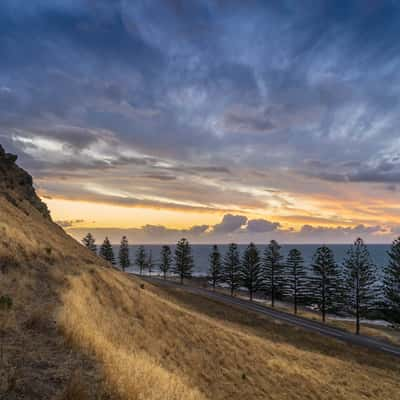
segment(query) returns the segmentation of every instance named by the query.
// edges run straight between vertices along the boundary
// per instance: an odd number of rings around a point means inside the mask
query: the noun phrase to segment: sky
[[[172,243],[184,236],[195,243],[266,242],[273,238],[285,243],[350,243],[360,236],[370,243],[387,243],[400,234],[400,2],[392,0],[335,1],[325,0],[228,1],[216,0],[1,0],[0,11],[0,142],[8,151],[19,154],[19,163],[33,175],[37,191],[48,205],[54,219],[78,240],[89,230],[100,240],[108,234],[115,243],[125,233],[132,243]]]

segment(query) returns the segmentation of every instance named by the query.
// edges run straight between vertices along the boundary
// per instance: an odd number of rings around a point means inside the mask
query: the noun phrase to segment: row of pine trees
[[[332,250],[326,246],[318,247],[312,259],[311,268],[305,265],[301,251],[295,248],[291,249],[285,259],[281,252],[281,247],[275,240],[271,241],[262,255],[254,243],[250,243],[241,255],[235,243],[230,244],[225,254],[221,254],[217,245],[214,245],[210,254],[208,278],[214,290],[218,285],[228,287],[232,296],[240,288],[246,288],[252,301],[255,294],[262,294],[271,299],[271,304],[274,308],[276,300],[291,301],[296,314],[299,306],[315,305],[321,313],[322,319],[325,323],[327,313],[350,313],[356,316],[356,333],[360,332],[360,319],[378,313],[386,318],[400,323],[400,238],[393,242],[389,254],[389,263],[384,270],[384,280],[378,278],[376,267],[372,261],[367,247],[361,239],[357,239],[349,249],[343,263],[339,265],[336,261]],[[142,275],[145,269],[151,275],[157,266],[165,280],[170,273],[177,275],[182,283],[184,279],[191,277],[194,265],[191,247],[187,239],[181,239],[176,246],[174,255],[168,245],[162,246],[159,262],[154,264],[151,251],[147,255],[144,246],[139,246],[136,252],[134,263]],[[124,270],[131,265],[127,238],[123,236],[118,255],[120,267]],[[116,265],[113,249],[107,237],[100,248],[99,254],[112,264]],[[98,252],[92,235],[88,234],[82,241],[91,251]]]

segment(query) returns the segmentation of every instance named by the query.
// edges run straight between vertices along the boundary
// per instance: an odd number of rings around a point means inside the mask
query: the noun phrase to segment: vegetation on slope
[[[92,270],[71,278],[71,284],[64,295],[59,317],[67,337],[84,351],[102,361],[109,384],[125,399],[193,398],[222,399],[357,399],[370,397],[376,399],[397,398],[400,387],[398,380],[400,369],[395,359],[314,335],[253,314],[240,311],[173,289],[163,289],[154,287],[135,278],[130,278],[114,270]]]
[[[137,400],[170,399],[357,399],[370,398],[379,399],[398,398],[400,369],[397,360],[359,348],[353,348],[262,317],[230,308],[177,290],[157,288],[106,266],[104,262],[65,234],[63,230],[54,224],[31,187],[28,179],[19,180],[21,169],[0,168],[8,183],[0,190],[0,295],[10,297],[13,302],[11,308],[0,308],[0,336],[2,353],[0,357],[0,399],[58,399],[62,400],[105,399]],[[3,162],[15,161],[12,157]]]

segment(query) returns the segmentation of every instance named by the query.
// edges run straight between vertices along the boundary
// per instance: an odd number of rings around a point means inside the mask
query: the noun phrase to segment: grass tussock
[[[156,288],[147,283],[141,288],[142,282],[112,270],[97,269],[95,273],[85,273],[71,278],[69,288],[63,296],[63,305],[60,309],[59,320],[69,340],[101,361],[107,377],[107,384],[115,390],[121,399],[288,399],[357,399],[370,398],[379,399],[398,398],[400,368],[396,360],[377,353],[369,354],[367,350],[355,348],[287,326],[253,314],[243,312],[173,289]]]

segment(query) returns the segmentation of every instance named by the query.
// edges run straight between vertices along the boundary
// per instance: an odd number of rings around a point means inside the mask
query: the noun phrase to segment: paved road
[[[169,286],[181,289],[194,294],[198,294],[203,296],[229,305],[233,305],[248,310],[259,313],[301,328],[349,343],[384,352],[396,356],[400,357],[400,346],[395,346],[373,338],[361,335],[357,335],[311,320],[280,311],[246,300],[230,296],[203,288],[190,286],[181,285],[175,282],[167,281],[157,278],[141,277],[144,279],[160,285]]]

